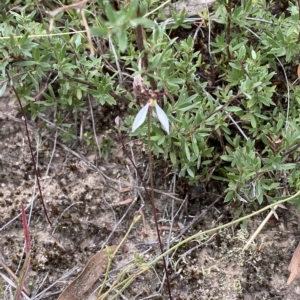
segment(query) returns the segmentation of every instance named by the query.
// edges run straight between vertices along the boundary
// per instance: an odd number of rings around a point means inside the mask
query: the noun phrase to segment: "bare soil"
[[[49,131],[35,123],[30,123],[30,134],[46,207],[52,226],[48,224],[42,207],[24,125],[14,105],[14,100],[9,93],[0,100],[0,299],[7,300],[13,299],[15,281],[13,274],[19,277],[25,256],[24,247],[25,241],[19,205],[24,204],[29,222],[31,242],[31,263],[26,284],[30,294],[22,298],[31,300],[44,299],[55,300],[80,273],[92,257],[107,246],[118,245],[124,237],[135,216],[142,215],[141,219],[133,228],[112,263],[105,290],[117,279],[118,274],[134,261],[138,267],[138,260],[151,261],[160,254],[151,205],[145,196],[140,179],[122,149],[112,125],[115,116],[112,112],[106,113],[95,108],[96,131],[100,142],[106,137],[112,138],[114,151],[107,158],[99,157],[97,150],[82,143],[67,144],[56,137],[55,128]],[[173,299],[180,300],[198,300],[273,299],[300,300],[300,278],[296,279],[290,287],[286,283],[289,275],[288,266],[299,239],[299,228],[300,212],[287,203],[287,209],[278,209],[278,220],[274,217],[267,224],[251,246],[247,250],[243,250],[247,241],[264,219],[268,211],[243,223],[194,240],[179,247],[167,257],[169,274]],[[158,160],[154,163],[155,194],[156,212],[161,228],[160,232],[165,249],[200,231],[204,231],[229,222],[238,216],[239,203],[224,203],[222,197],[225,187],[215,182],[211,182],[199,191],[199,187],[190,187],[176,178],[165,163]],[[168,299],[162,262],[158,262],[136,278],[116,299]],[[143,175],[148,187],[148,166],[143,144],[139,140],[131,141],[126,142],[127,150]],[[88,290],[80,300],[97,299],[97,289],[103,281],[103,274]],[[84,125],[91,129],[91,116],[87,114]],[[256,207],[244,205],[243,209],[248,214]],[[130,268],[122,277],[131,277],[134,271]],[[103,124],[103,113],[111,125]],[[190,227],[183,235],[182,229]]]
[[[112,284],[122,269],[139,256],[145,261],[150,261],[160,253],[150,204],[145,197],[140,180],[125,154],[113,130],[96,129],[99,136],[108,135],[115,141],[113,146],[115,150],[107,159],[99,159],[95,149],[79,143],[72,147],[55,138],[55,132],[40,130],[32,122],[30,126],[30,136],[40,174],[40,180],[45,203],[52,225],[48,224],[41,205],[23,122],[19,117],[12,98],[9,94],[0,101],[0,205],[1,209],[0,226],[0,299],[12,299],[14,280],[10,272],[19,277],[24,257],[24,236],[20,212],[20,203],[25,204],[30,226],[31,246],[31,265],[25,287],[31,292],[25,299],[57,299],[62,291],[78,276],[92,256],[108,245],[118,245],[126,233],[135,215],[142,215],[142,219],[134,227],[112,263],[107,285]],[[286,284],[289,273],[287,269],[294,250],[299,240],[298,230],[300,214],[293,206],[287,204],[287,210],[278,209],[279,220],[271,219],[250,248],[243,251],[244,244],[266,216],[267,212],[235,227],[231,227],[185,244],[168,256],[169,270],[173,299],[278,299],[295,300],[300,298],[299,278],[289,288]],[[187,188],[169,172],[168,166],[156,160],[154,166],[156,212],[161,226],[161,235],[165,248],[197,232],[213,228],[231,221],[236,215],[239,203],[224,204],[221,196],[224,188],[213,182],[196,194],[192,187]],[[117,299],[168,299],[162,263],[158,262],[147,271],[137,277],[134,281]],[[126,144],[127,149],[148,183],[147,160],[141,142],[137,140]],[[98,298],[93,291],[104,281],[101,275],[81,300]],[[182,191],[187,191],[190,201],[183,206],[184,195]],[[181,236],[181,229],[193,222],[192,226]],[[193,223],[194,217],[203,213],[202,217]],[[175,200],[171,193],[173,187],[177,193]],[[253,208],[244,206],[245,211],[250,212]],[[124,276],[132,274],[130,269]]]

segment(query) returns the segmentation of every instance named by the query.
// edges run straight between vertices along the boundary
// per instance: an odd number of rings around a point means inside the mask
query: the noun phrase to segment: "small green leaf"
[[[118,45],[121,52],[124,52],[126,50],[127,46],[128,39],[127,36],[126,32],[122,31],[120,31],[119,34],[117,34]]]
[[[228,155],[221,155],[220,158],[225,161],[230,162],[233,160],[233,157]]]
[[[226,111],[231,112],[239,112],[244,110],[240,107],[236,106],[228,106],[226,109]]]
[[[253,128],[256,128],[257,125],[255,117],[256,116],[250,115],[250,119],[251,125]]]
[[[185,145],[185,152],[186,156],[189,161],[191,160],[191,156],[188,144],[186,142],[184,143]]]
[[[225,197],[224,202],[226,203],[233,199],[234,193],[233,191],[229,191]]]
[[[175,153],[174,152],[170,152],[170,159],[173,165],[175,166],[177,162]]]
[[[162,63],[162,53],[159,53],[155,55],[151,62],[151,68],[155,68],[160,64]]]
[[[192,169],[188,167],[187,170],[187,174],[188,172],[189,176],[193,178],[195,175]]]
[[[130,22],[131,26],[135,27],[139,25],[141,25],[146,28],[151,28],[158,25],[155,24],[157,23],[155,23],[151,20],[147,18],[141,17],[142,18],[137,18],[130,20]]]
[[[195,155],[198,156],[199,156],[199,150],[196,138],[194,136],[192,139],[192,147]]]
[[[105,8],[106,16],[111,24],[115,24],[116,23],[118,19],[117,12],[114,10],[109,2],[105,1],[106,3],[104,4],[106,4]]]
[[[76,92],[76,96],[78,100],[81,100],[82,98],[82,90],[81,89],[77,89]]]
[[[93,27],[89,29],[91,30],[90,31],[91,35],[101,37],[110,35],[109,34],[109,29],[106,27]]]
[[[38,64],[34,61],[23,61],[21,62],[16,62],[15,65],[21,66],[23,67],[28,66],[32,66]]]

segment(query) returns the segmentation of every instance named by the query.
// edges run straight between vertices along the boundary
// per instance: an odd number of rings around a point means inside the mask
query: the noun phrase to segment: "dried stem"
[[[11,86],[16,97],[21,110],[24,123],[25,127],[28,144],[31,156],[31,158],[37,181],[37,184],[41,201],[42,206],[47,220],[50,226],[52,226],[52,224],[48,215],[45,204],[41,188],[40,180],[40,176],[38,167],[36,164],[35,158],[33,152],[33,150],[29,133],[29,130],[27,121],[24,109],[20,98],[12,82],[9,72],[7,70],[7,77],[8,77],[11,84]]]

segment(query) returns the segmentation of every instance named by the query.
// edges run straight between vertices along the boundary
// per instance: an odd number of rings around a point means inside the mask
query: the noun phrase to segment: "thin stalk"
[[[29,271],[30,263],[31,259],[30,254],[26,254],[26,257],[20,274],[18,286],[17,286],[14,297],[14,300],[19,300],[22,292],[23,289],[24,291],[24,284],[27,277],[28,271]]]
[[[144,40],[145,40],[144,35],[143,27],[140,25],[138,25],[135,30],[136,34],[136,38],[137,46],[141,56],[143,64],[143,67],[147,72],[149,63],[148,57],[148,54],[146,50],[145,51]],[[153,77],[148,73],[144,74],[146,75],[150,83],[151,87],[153,91],[157,89],[157,85]],[[141,17],[140,12],[140,7],[138,7],[137,10],[137,16],[138,18]]]
[[[154,217],[155,225],[158,239],[160,248],[162,255],[164,251],[160,235],[158,224],[154,199],[154,194],[153,173],[153,165],[152,154],[151,133],[151,118],[152,108],[150,105],[147,118],[148,136],[148,150],[149,170],[150,183],[151,193],[150,197],[152,209]],[[172,296],[170,287],[170,283],[168,274],[166,260],[164,255],[162,258],[163,260],[164,268],[166,276],[168,292],[170,300],[172,300]]]
[[[164,253],[163,246],[161,241],[156,212],[154,201],[154,189],[153,184],[152,167],[151,146],[151,126],[150,128],[151,107],[150,107],[147,120],[148,120],[148,140],[149,158],[150,180],[151,196],[146,186],[142,176],[128,152],[127,152],[120,129],[118,129],[118,133],[120,141],[122,145],[122,149],[124,153],[128,158],[132,164],[132,165],[135,169],[140,180],[143,186],[146,196],[146,197],[151,204],[154,216],[156,230],[160,247],[164,268],[166,274],[167,286],[169,297],[170,300],[172,300],[172,296],[171,292],[169,276],[168,277],[167,267],[164,255],[162,254]]]
[[[228,0],[228,3],[226,7],[227,11],[227,18],[226,35],[226,41],[227,57],[229,63],[231,56],[229,48],[230,41],[231,25],[231,18],[232,4],[232,0]]]
[[[31,251],[31,245],[29,229],[25,211],[22,203],[21,205],[22,219],[22,223],[24,232],[25,242],[25,249],[26,257],[24,262],[23,265],[19,279],[19,282],[15,292],[14,299],[15,300],[19,300],[23,289],[24,289],[25,280],[26,280],[30,265],[31,257],[30,255]]]
[[[298,6],[299,16],[298,17],[300,22],[300,0],[296,1],[298,2]],[[299,31],[298,37],[298,41],[300,41],[300,33]]]
[[[37,184],[40,196],[41,203],[47,220],[50,226],[52,227],[52,222],[51,222],[47,212],[42,192],[41,188],[40,179],[39,181],[40,176],[38,167],[36,164],[35,158],[33,152],[28,126],[26,117],[24,109],[20,98],[18,93],[16,89],[12,83],[12,80],[8,71],[6,73],[8,78],[9,78],[11,85],[12,88],[16,97],[20,108],[22,113],[22,117],[24,118],[24,122],[27,140],[31,156],[31,158],[37,181]]]

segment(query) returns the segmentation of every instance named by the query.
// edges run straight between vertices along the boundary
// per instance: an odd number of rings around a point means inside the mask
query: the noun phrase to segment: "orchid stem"
[[[160,235],[160,231],[159,230],[155,204],[154,199],[154,194],[153,173],[153,164],[152,153],[151,132],[151,120],[152,108],[150,105],[148,112],[147,118],[148,147],[149,172],[150,181],[151,195],[151,204],[153,212],[156,230],[160,248],[162,255],[164,251]],[[170,287],[170,282],[167,269],[167,265],[165,256],[162,257],[165,272],[166,276],[168,293],[169,295],[169,299],[172,300],[171,288]]]

